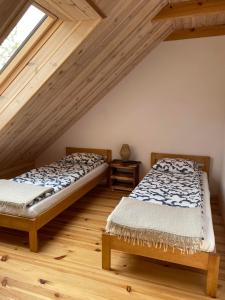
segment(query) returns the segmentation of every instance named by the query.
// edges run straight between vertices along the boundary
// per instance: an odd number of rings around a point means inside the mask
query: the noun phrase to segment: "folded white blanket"
[[[22,208],[24,208],[36,198],[44,193],[52,190],[52,188],[30,184],[21,183],[17,183],[13,181],[9,180],[0,180],[0,206],[6,206],[10,205]]]
[[[121,201],[108,218],[106,228],[107,232],[117,235],[127,241],[135,243],[158,247],[162,247],[166,250],[168,246],[179,249],[188,253],[192,253],[200,250],[200,246],[203,237],[201,207],[192,208],[174,207],[163,205],[153,204],[148,202],[138,201],[134,199],[126,197],[123,197]]]

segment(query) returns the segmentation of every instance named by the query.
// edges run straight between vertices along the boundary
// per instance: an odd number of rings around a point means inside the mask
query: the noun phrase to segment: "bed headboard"
[[[105,157],[105,161],[108,163],[110,163],[112,159],[112,151],[108,149],[104,149],[86,148],[82,148],[70,147],[66,147],[66,155],[68,155],[74,153],[93,153],[101,155]]]
[[[179,158],[186,159],[194,161],[196,161],[199,165],[202,171],[208,172],[207,173],[209,177],[210,159],[210,157],[206,156],[188,155],[175,154],[161,153],[153,153],[155,152],[151,153],[151,167],[159,160],[165,158]]]

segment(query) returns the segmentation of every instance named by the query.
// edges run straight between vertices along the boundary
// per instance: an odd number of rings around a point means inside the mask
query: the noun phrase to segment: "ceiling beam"
[[[165,40],[165,41],[169,41],[185,39],[199,38],[204,37],[208,37],[225,35],[225,24],[221,25],[207,26],[202,27],[187,29],[182,29],[176,30],[169,35]]]
[[[153,21],[164,21],[178,19],[176,18],[195,17],[205,15],[221,13],[221,12],[225,12],[225,0],[197,0],[193,1],[188,1],[177,3],[171,4],[167,4],[153,19]]]

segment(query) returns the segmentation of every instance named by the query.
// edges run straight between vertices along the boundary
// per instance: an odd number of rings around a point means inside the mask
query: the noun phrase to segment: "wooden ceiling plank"
[[[66,31],[68,30],[68,26],[70,26],[72,31],[74,25],[69,23],[61,25],[63,26],[55,33],[55,38],[48,42],[50,44],[47,46],[51,48],[48,51],[49,58],[44,55],[42,55],[42,51],[39,52],[35,58],[31,61],[31,65],[35,66],[35,64],[40,66],[45,65],[46,61],[51,57],[54,49],[57,49],[59,40],[63,45],[63,38],[66,39]],[[31,71],[25,70],[21,75],[21,79],[20,77],[12,83],[12,88],[9,89],[2,95],[10,100],[14,97],[14,91],[18,92],[22,86],[24,86],[31,80],[30,73],[33,73],[32,67],[28,69]],[[100,35],[98,40],[94,34],[93,39],[84,42],[81,47],[78,48],[76,52],[73,56],[73,62],[79,60],[79,65],[83,65],[79,68],[78,73],[74,73],[74,69],[73,72],[74,76],[78,75],[82,70],[84,66],[80,59],[80,53],[84,53],[84,49],[88,49],[96,40],[98,47],[101,40],[104,43],[104,38]],[[57,82],[56,86],[63,88],[63,86],[59,86],[61,75],[60,69],[52,79],[51,86]],[[90,55],[88,60],[86,56],[84,61],[88,62],[94,58],[99,53],[99,49],[97,46],[97,52]],[[71,83],[71,76],[70,71],[71,70],[67,69],[66,75],[68,75],[68,82]],[[49,85],[44,85],[42,91],[44,87],[46,89],[42,92],[46,95],[49,89]],[[113,36],[111,36],[111,29],[112,23],[108,29],[110,32],[110,36],[113,40]],[[68,83],[64,80],[62,84],[65,85]],[[89,52],[95,47],[90,47]],[[102,48],[106,44],[101,44]],[[37,74],[37,68],[34,68]],[[121,19],[124,19],[124,14],[123,16]],[[77,67],[75,64],[75,70]],[[53,97],[57,95],[56,93]],[[105,28],[105,26],[101,28]],[[117,28],[117,26],[114,27]]]
[[[61,21],[47,17],[44,21],[41,27],[39,27],[29,40],[14,58],[12,63],[10,63],[4,71],[0,75],[0,95],[4,94],[3,93],[15,79],[18,75],[26,66],[38,52],[47,41],[58,28],[62,23]],[[1,107],[0,112],[5,105],[4,101],[1,101]],[[5,101],[8,99],[4,99]]]
[[[64,46],[66,41],[69,37],[76,30],[80,23],[78,21],[76,24],[72,23],[62,24],[58,30],[53,34],[53,39],[46,41],[47,48],[43,47],[33,59],[28,63],[26,67],[26,71],[19,74],[16,80],[13,81],[8,89],[6,89],[2,95],[5,99],[6,105],[1,107],[0,111],[1,115],[7,108],[25,88],[43,67],[45,67],[47,62],[49,62],[53,56],[60,48]],[[44,84],[45,80],[43,77],[43,82],[40,78],[39,85],[42,81]],[[3,121],[3,114],[1,117],[1,124]],[[16,100],[17,105],[20,104]],[[51,66],[54,67],[54,65]]]
[[[225,0],[199,0],[197,1],[186,1],[178,3],[171,4],[167,4],[159,13],[159,14],[154,17],[153,21],[158,21],[173,20],[179,18],[191,17],[204,16],[211,14],[218,14],[222,12],[225,12]]]
[[[62,45],[64,42],[63,37],[65,40],[66,36],[66,33],[64,32],[68,31],[68,26],[70,26],[72,31],[74,27],[73,23],[71,25],[67,23],[68,24],[63,24],[60,28],[55,34],[56,35],[54,39],[48,42],[50,47],[52,48],[48,49],[48,55],[50,55],[46,57],[46,53],[41,51],[38,54],[32,61],[30,66],[28,66],[28,67],[30,71],[25,73],[26,76],[23,75],[25,74],[21,74],[21,78],[23,81],[21,82],[20,78],[14,82],[12,88],[8,89],[3,95],[5,97],[9,98],[10,101],[14,96],[15,98],[14,92],[18,93],[22,87],[27,85],[31,79],[31,76],[38,71],[35,65],[40,65],[40,67],[46,64],[46,60],[49,60],[52,55],[54,49],[56,51],[58,45],[58,40],[60,40]],[[90,43],[89,42],[87,46],[83,45],[84,43],[83,43],[81,47],[78,48],[76,52],[78,55],[73,56],[73,60],[75,61],[80,58],[79,57],[79,53],[83,52],[83,48],[88,48]],[[60,69],[57,74],[58,74],[58,78],[55,77],[52,79],[51,86],[55,83],[57,87],[60,81],[60,77],[62,77]],[[42,92],[46,95],[49,89],[49,85],[43,86],[47,89]],[[68,76],[68,82],[71,82],[71,77],[69,71],[70,70],[67,70]],[[78,73],[79,75],[80,71],[85,67],[82,64],[81,69],[79,67]],[[97,53],[93,53],[91,60],[95,57]],[[71,70],[75,77],[77,74],[73,72],[75,70]],[[111,34],[110,27],[109,29],[110,33],[110,37],[113,38]],[[68,83],[64,82],[63,82],[64,85]],[[54,97],[58,95],[57,94],[52,96]],[[106,45],[108,42],[108,40],[106,40]],[[87,61],[87,58],[83,61]],[[31,68],[32,65],[35,68]],[[39,93],[37,97],[40,97]],[[123,16],[121,19],[125,18]],[[98,55],[99,53],[99,48],[98,50]],[[92,39],[91,42],[93,42]],[[100,38],[101,40],[101,35]]]
[[[86,1],[82,0],[70,0],[78,7],[79,7],[80,12],[82,13],[85,18],[91,19],[95,19],[99,17],[99,14],[100,14],[101,17],[105,17],[104,16],[100,11],[98,15],[96,10],[92,8],[90,4]]]
[[[159,43],[168,35],[171,33],[172,29],[169,24],[165,24],[154,28],[150,31],[146,33],[146,36],[142,39],[125,55],[121,57],[118,63],[115,67],[108,71],[108,76],[102,76],[96,84],[90,89],[86,93],[83,98],[84,100],[80,102],[79,108],[79,112],[76,116],[76,121],[84,114],[89,110],[90,106],[92,107],[96,101],[97,97],[99,100],[103,95],[103,94],[107,94],[109,90],[133,69],[136,64],[146,55]],[[73,110],[70,109],[71,115],[71,120],[75,117],[72,114]],[[61,116],[61,122],[65,118]],[[100,96],[98,97],[100,91]]]
[[[142,10],[147,10],[150,0],[132,1],[128,1],[123,1],[119,4],[113,5],[111,1],[107,2],[111,6],[108,16],[71,56],[71,57],[60,66],[55,74],[33,95],[31,99],[0,133],[1,139],[1,150],[9,147],[1,156],[0,161],[2,162],[3,155],[8,160],[21,158],[34,157],[46,148],[47,144],[66,129],[93,105],[97,102],[98,95],[103,95],[107,92],[109,87],[113,86],[117,79],[121,78],[127,74],[128,70],[134,67],[136,61],[141,58],[143,53],[151,49],[152,45],[158,42],[151,38],[151,18],[148,18],[148,28],[146,15],[142,13],[143,20],[138,21],[137,28],[133,25],[134,19],[130,11],[133,6],[143,4]],[[134,37],[125,39],[125,32],[119,37],[120,31],[123,31],[123,25],[127,28],[133,27],[131,31]],[[108,6],[105,1],[98,0],[93,2],[105,4],[99,8]],[[152,0],[156,7],[161,5],[162,1]],[[162,27],[163,31],[159,31],[158,38],[166,32],[166,28]],[[127,9],[126,14],[122,16],[122,9]],[[77,101],[81,105],[76,111]],[[149,44],[144,43],[148,36]],[[17,97],[19,101],[22,97],[22,94]],[[122,35],[127,42],[123,42]],[[107,55],[114,56],[107,59]],[[140,27],[145,24],[146,28]],[[82,75],[82,68],[84,68],[84,72]],[[110,42],[112,49],[108,45]],[[66,93],[61,93],[66,89]],[[117,28],[118,22],[121,23]],[[76,90],[79,92],[76,96]],[[116,50],[118,45],[119,51]],[[72,81],[74,86],[72,89]]]
[[[89,60],[90,58],[92,62],[95,62],[94,58],[98,58],[102,56],[102,53],[105,53],[105,49],[109,49],[109,51],[105,54],[110,53],[112,45],[116,45],[116,40],[112,38],[118,38],[121,31],[121,29],[118,25],[117,31],[116,29],[114,36],[110,33],[109,40],[105,39],[104,47],[102,43],[102,48],[104,48],[104,51],[100,53],[101,52],[94,53],[90,56],[90,54],[88,50],[89,56]],[[71,82],[71,79],[70,72],[73,72],[74,78],[75,76],[77,80],[82,73],[83,70],[84,72],[84,64],[79,64],[79,68],[78,68],[77,72],[74,72],[74,70],[67,70],[68,78],[68,82],[67,84]],[[59,74],[57,79],[55,77],[51,79],[51,93],[52,91],[53,83],[58,87],[60,88],[59,84],[60,82],[60,77],[62,77],[61,71],[59,69],[58,74]],[[30,80],[30,74],[27,79],[26,77],[25,79],[21,74],[22,79],[24,79],[24,83],[18,82],[18,84],[13,87],[13,91],[14,90],[18,92],[19,88],[23,85],[25,86]],[[4,96],[10,98],[15,97],[12,92],[13,92],[11,88],[8,93],[4,93]],[[46,61],[45,59],[42,61],[35,59],[33,64],[45,65]],[[49,91],[49,85],[45,85],[46,89],[42,92],[46,96]],[[54,100],[57,95],[57,93],[53,94],[50,103],[53,103]],[[82,46],[77,49],[77,52],[81,52],[83,48],[88,48],[84,46]],[[57,45],[51,42],[51,45],[54,49]],[[38,53],[41,59],[46,56],[40,54],[42,53]],[[58,36],[55,40],[61,40],[62,37]],[[88,63],[88,68],[89,72],[92,68]],[[87,62],[87,57],[85,57],[84,62]],[[35,103],[40,103],[40,107],[42,106],[41,101]],[[66,35],[65,34],[62,30],[62,36]],[[65,81],[64,81],[63,82],[64,87],[66,83]],[[35,107],[37,108],[31,110],[34,111],[39,108]],[[135,16],[131,14],[131,18]],[[38,98],[42,95],[38,94]],[[74,62],[76,58],[73,57]],[[82,76],[81,82],[84,78]],[[52,50],[48,52],[52,53]],[[46,60],[49,60],[48,56]],[[106,44],[108,47],[105,48]],[[75,67],[75,71],[76,71],[76,65]],[[132,25],[130,28],[132,29]],[[109,43],[111,40],[111,44]],[[62,89],[63,91],[63,87],[62,85]],[[125,25],[124,23],[121,24]],[[30,72],[33,73],[33,71]],[[76,88],[76,86],[73,87]],[[37,73],[37,68],[36,71]]]
[[[75,69],[70,71],[68,69],[66,72],[68,75],[68,72],[73,72],[75,80],[68,85],[67,89],[76,90],[77,95],[80,89],[84,88],[86,84],[90,81],[86,72],[85,74],[85,66],[88,66],[88,70],[89,74],[95,71],[98,73],[100,72],[104,65],[99,65],[99,62],[106,58],[107,60],[103,62],[106,64],[110,62],[110,55],[116,56],[115,54],[111,54],[113,48],[117,48],[125,39],[125,35],[129,35],[133,28],[137,27],[136,23],[138,20],[135,16],[135,14],[130,14],[130,18],[134,21],[128,28],[126,23],[121,24],[122,28],[118,27],[118,30],[114,31],[114,36],[112,35],[109,36],[109,40],[105,40],[105,44],[101,44],[102,52],[93,53],[93,56],[89,54],[87,58],[84,54],[84,65],[80,58],[79,65]],[[55,97],[64,97],[65,88],[61,90],[64,91],[59,95],[53,94],[51,99],[51,103],[53,103]],[[143,10],[138,18],[143,18],[146,14],[147,8],[143,14]],[[56,79],[57,85],[60,84],[60,78]],[[87,78],[87,82],[85,81],[85,77]],[[80,84],[84,84],[81,88]],[[149,22],[149,19],[146,21]],[[137,13],[136,11],[133,13]]]
[[[63,86],[67,85],[71,85],[79,83],[79,79],[82,75],[87,65],[89,71],[93,69],[96,64],[98,58],[100,60],[103,54],[104,56],[105,50],[109,49],[109,54],[113,46],[117,46],[117,41],[121,33],[124,29],[129,30],[133,27],[129,25],[129,18],[133,18],[134,18],[136,13],[144,7],[143,1],[139,1],[138,5],[132,9],[132,6],[128,6],[125,12],[117,16],[115,24],[110,23],[110,27],[106,22],[100,29],[100,32],[98,30],[91,37],[88,41],[84,41],[84,42],[74,54],[72,59],[75,63],[71,67],[66,69],[64,65],[65,76],[59,76],[56,74],[57,78],[52,78],[52,85],[54,86],[55,82],[57,82],[57,89],[61,87],[63,91]],[[76,78],[76,83],[72,83],[71,78],[71,72],[73,73],[73,77]],[[57,90],[55,95],[51,92],[52,97],[51,100],[58,96]],[[124,20],[126,14],[129,14],[129,17]],[[47,93],[49,88],[45,87],[48,88],[42,93]],[[110,34],[106,34],[107,31]],[[77,87],[74,85],[74,89]],[[103,28],[103,32],[101,32]],[[79,54],[82,53],[82,55]]]
[[[141,10],[137,16],[131,15],[133,22],[130,26],[128,31],[123,25],[119,32],[121,34],[115,33],[115,39],[107,46],[109,47],[104,48],[104,57],[102,52],[98,57],[95,57],[95,64],[92,66],[88,65],[88,71],[95,70],[96,74],[100,73],[101,69],[111,61],[111,56],[116,56],[115,52],[118,54],[121,48],[122,52],[123,45],[128,46],[127,40],[123,40],[125,39],[124,33],[128,37],[126,38],[131,39],[130,32],[137,27],[138,24],[137,21],[141,22],[139,27],[142,27],[143,17],[146,16],[144,21],[151,29],[151,24],[149,23],[148,10]],[[81,87],[73,84],[71,86],[72,90],[76,90],[77,95],[83,88],[83,84]],[[20,134],[20,138],[21,140],[23,135],[30,135],[27,130],[23,130]],[[138,28],[136,33],[135,31],[133,34],[134,37],[142,34]],[[84,83],[84,78],[88,75],[83,74],[83,75],[80,79],[80,84]],[[42,117],[45,113],[45,110],[49,111],[50,108],[46,109],[45,105],[41,114]],[[35,126],[35,116],[30,116],[31,119],[34,119],[31,126]],[[101,55],[103,59],[107,58],[107,60],[103,60],[103,64],[99,65]],[[57,99],[61,99],[65,96],[60,94]],[[51,105],[55,103],[53,98],[52,101],[48,101]],[[15,138],[18,137],[18,132],[15,132]],[[48,113],[46,115],[46,119],[50,118],[49,117]],[[37,109],[32,109],[33,112],[37,111]],[[55,108],[51,109],[56,113]],[[116,47],[120,44],[120,48]],[[48,123],[49,123],[53,120],[49,120]],[[75,75],[76,81],[78,79]],[[112,53],[112,48],[114,50]],[[111,47],[114,46],[114,48]],[[97,65],[97,70],[96,68]]]
[[[84,101],[79,107],[79,112],[76,116],[75,122],[77,121],[98,101],[105,95],[124,77],[148,54],[154,48],[168,35],[172,32],[172,28],[164,23],[164,26],[168,26],[167,30],[162,32],[159,30],[155,32],[155,37],[151,35],[151,39],[150,37],[147,42],[143,40],[139,42],[142,43],[141,48],[139,44],[135,46],[136,51],[131,51],[125,56],[127,57],[122,57],[116,69],[111,70],[109,77],[103,77],[97,86],[104,87],[100,89],[96,88],[88,91],[88,94],[84,96]],[[70,110],[71,114],[67,116],[71,122],[66,129],[73,125],[74,120],[74,116],[72,114],[72,110]],[[63,116],[59,121],[60,122],[63,121]],[[58,135],[62,135],[63,131]]]
[[[105,34],[105,27],[110,36],[111,31],[115,28],[117,24],[125,20],[127,15],[132,8],[132,4],[136,3],[139,5],[141,1],[137,2],[129,2],[129,6],[128,4],[123,2],[121,5],[113,6],[112,9],[112,13],[109,17],[104,24],[97,33],[98,38],[96,38],[96,35],[91,35],[92,38],[85,41],[83,47],[87,47],[89,50],[89,45],[93,45],[95,40],[98,42],[104,40]],[[29,120],[25,121],[27,117],[25,118],[23,114],[18,114],[8,123],[6,128],[1,133],[1,138],[2,142],[1,145],[6,144],[8,150],[8,144],[10,141],[8,137],[9,133],[11,137],[12,129],[16,135],[10,140],[13,142],[15,138],[14,149],[17,147],[16,141],[19,135],[23,131],[20,131],[21,127],[17,121],[20,120],[23,126],[25,124],[29,125]],[[31,102],[36,104],[40,102],[39,100],[45,99],[45,91],[43,95],[37,94],[37,101]],[[77,49],[77,57],[75,57],[75,62],[80,58],[80,54],[83,48],[82,47]],[[28,107],[28,111],[32,109],[29,102],[25,106]],[[53,75],[53,83],[57,82],[57,78]],[[3,156],[2,157],[1,163],[7,163]],[[1,151],[2,155],[5,154],[5,151]],[[9,148],[8,154],[16,151],[10,152]],[[36,116],[38,110],[34,110],[36,112]],[[50,87],[47,85],[47,89]],[[115,19],[115,24],[113,23]],[[46,87],[46,85],[43,86]],[[11,125],[14,124],[14,126]],[[90,48],[91,49],[94,47]],[[35,120],[35,115],[34,118]],[[19,149],[21,148],[16,148]]]
[[[135,42],[135,37],[140,38],[143,34],[140,28],[146,28],[151,28],[151,24],[149,22],[149,17],[151,14],[151,10],[149,14],[148,9],[144,10],[141,10],[137,16],[133,15],[132,16],[133,23],[129,26],[129,30],[122,26],[124,28],[118,32],[121,34],[116,34],[115,39],[103,49],[105,50],[99,54],[93,61],[92,65],[88,64],[88,70],[89,72],[93,70],[96,74],[101,74],[101,69],[103,69],[103,66],[108,64],[112,61],[111,57],[115,57],[120,54],[118,53],[126,48],[124,46],[130,47],[128,41],[133,39]],[[80,86],[75,84],[79,78],[75,75],[76,81],[71,83],[71,90],[75,90],[77,95],[82,91],[86,84],[86,82],[84,79],[88,76],[81,72],[79,75],[83,75],[78,82],[80,82]],[[41,113],[42,117],[45,113],[45,109],[47,111],[51,108],[43,106],[43,110]],[[131,34],[133,29],[135,29],[138,25],[138,19],[140,23],[138,28],[133,33],[133,37]],[[64,94],[59,94],[57,99],[65,98]],[[49,102],[52,107],[55,99],[51,99]],[[35,119],[32,124],[32,126],[35,126]],[[104,59],[100,65],[98,62]],[[31,119],[34,119],[35,116],[30,116]],[[147,26],[148,27],[144,27],[143,21]],[[46,118],[50,117],[46,113]],[[127,39],[124,38],[126,33]],[[37,109],[33,109],[34,113]],[[75,96],[71,95],[72,99]],[[143,19],[145,15],[144,22]],[[114,50],[112,53],[112,48]],[[149,6],[150,8],[150,1]],[[54,109],[51,110],[55,111]],[[111,47],[114,46],[114,48]],[[21,133],[20,136],[21,139]],[[24,129],[23,132],[24,134]]]
[[[171,28],[162,34],[160,39],[153,42],[154,43],[149,43],[149,40],[146,44],[145,42],[142,49],[138,49],[141,51],[136,52],[136,54],[133,58],[132,64],[130,58],[129,61],[126,61],[126,66],[122,73],[118,70],[115,74],[114,72],[114,79],[110,78],[104,83],[106,84],[105,88],[100,91],[99,92],[91,102],[89,102],[88,106],[86,105],[84,110],[80,111],[75,120],[74,121],[74,116],[71,110],[71,112],[70,116],[67,115],[69,123],[63,123],[64,127],[63,127],[57,132],[56,133],[55,137],[58,138],[69,128],[78,120],[92,107],[110,91],[114,86],[132,70],[145,56],[149,54],[149,52],[157,46],[160,41],[161,40],[162,40],[171,32],[172,28]],[[49,140],[47,139],[49,135],[49,132],[44,138],[46,143],[49,147],[54,141],[53,139]],[[33,154],[32,156],[36,156],[40,155],[43,150],[39,147],[39,152]],[[63,120],[63,119],[59,119],[58,122],[64,121]]]
[[[68,20],[74,21],[82,20],[86,20],[90,19],[80,9],[73,1],[67,0],[62,1],[58,0],[48,0],[48,2],[52,2],[52,6],[54,6],[60,13],[61,14],[67,16]]]
[[[221,24],[223,25],[207,26],[202,27],[187,29],[182,29],[176,30],[169,35],[165,40],[165,41],[169,41],[185,39],[199,38],[206,37],[220,36],[225,35],[225,24]]]
[[[97,12],[86,0],[63,0],[65,1],[57,0],[36,0],[36,3],[53,14],[57,17],[63,20],[68,21],[75,21],[88,20],[101,18],[101,17]]]
[[[7,108],[1,114],[1,128],[4,127],[4,123],[6,124],[23,106],[27,102],[26,99],[32,97],[37,90],[42,86],[54,71],[59,67],[86,36],[94,29],[96,25],[96,21],[82,21],[80,27],[74,26],[74,30],[72,30],[71,34],[66,42],[63,39],[59,45],[59,46],[63,48],[63,51],[59,51],[59,48],[55,49],[49,60],[40,67],[40,72],[37,72],[37,67],[32,65],[31,67],[34,67],[33,74],[34,81],[27,80],[26,89],[19,89],[19,96],[15,106],[15,101],[11,101]],[[28,90],[30,95],[27,94]]]
[[[124,51],[125,47],[123,46],[129,46],[128,41],[136,36],[140,37],[142,33],[140,29],[142,26],[145,29],[143,25],[144,24],[140,25],[139,30],[137,27],[138,18],[140,22],[146,13],[146,9],[145,13],[141,12],[138,16],[132,15],[132,20],[134,21],[128,28],[124,27],[119,30],[112,42],[105,46],[103,50],[96,56],[92,58],[92,62],[88,64],[88,67],[87,72],[84,65],[80,65],[82,69],[79,73],[74,75],[75,80],[71,82],[71,84],[56,97],[61,98],[67,97],[65,95],[69,93],[72,99],[82,91],[88,83],[90,83],[92,77],[96,78],[96,74],[101,74],[104,70],[104,66],[107,68],[108,65],[112,64],[113,59],[118,55],[120,51]],[[146,17],[146,24],[150,26],[148,17]],[[76,91],[74,95],[70,94],[69,90]],[[137,29],[137,30],[132,37],[133,29]],[[88,74],[94,74],[89,76],[87,73],[88,70]],[[52,99],[51,104],[53,103],[54,99]]]
[[[79,13],[79,9],[78,11],[74,9],[72,10],[67,9],[67,5],[66,4],[62,2],[60,6],[58,3],[53,0],[36,0],[37,3],[45,9],[49,11],[49,12],[53,14],[58,18],[64,21],[69,21],[73,22],[74,21],[79,21],[80,14]]]
[[[92,85],[88,86],[86,92],[82,98],[86,100],[80,101],[79,108],[76,114],[76,121],[91,107],[96,103],[97,96],[100,94],[102,97],[102,93],[106,93],[109,91],[108,87],[110,84],[111,88],[117,83],[117,80],[119,80],[126,75],[128,71],[127,68],[129,68],[129,72],[139,61],[137,57],[142,58],[142,53],[145,52],[145,55],[157,44],[167,36],[173,29],[168,25],[164,24],[147,31],[145,36],[141,39],[137,39],[135,44],[126,52],[124,52],[124,56],[117,56],[118,63],[114,64],[115,65],[110,67],[112,68],[107,70],[107,76],[103,74],[99,76],[97,81],[95,81]],[[71,120],[73,123],[76,109],[76,104],[72,105],[68,108],[63,110],[63,106],[55,116],[56,124],[65,125],[65,121]],[[40,132],[40,136],[48,142],[49,133],[46,128],[42,128],[42,132]],[[31,145],[29,151],[33,150]],[[62,134],[62,130],[62,129],[58,131]],[[111,84],[113,80],[114,84],[112,86]],[[99,96],[98,100],[101,98]]]

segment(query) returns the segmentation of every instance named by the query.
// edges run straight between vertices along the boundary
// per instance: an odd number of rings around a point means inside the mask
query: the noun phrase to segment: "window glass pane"
[[[45,13],[36,7],[31,4],[20,20],[0,46],[0,72],[2,72],[28,40],[32,35],[35,31],[41,24],[46,17]]]

